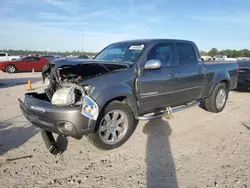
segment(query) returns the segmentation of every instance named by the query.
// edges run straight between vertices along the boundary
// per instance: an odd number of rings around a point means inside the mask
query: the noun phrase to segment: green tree
[[[224,54],[228,56],[226,57],[232,57],[233,55],[233,51],[229,49],[226,49],[226,54]]]
[[[239,54],[237,50],[233,50],[232,53],[232,57],[235,58],[239,57]]]
[[[219,52],[217,48],[212,48],[208,53],[209,56],[214,57],[215,55],[219,55]]]
[[[202,56],[207,56],[209,54],[207,52],[203,51],[201,51],[200,54]]]
[[[238,57],[245,57],[246,55],[245,56],[245,51],[243,50],[239,50],[238,53]]]

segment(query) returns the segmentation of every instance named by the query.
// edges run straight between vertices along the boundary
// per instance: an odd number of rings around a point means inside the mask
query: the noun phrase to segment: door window
[[[197,63],[197,58],[196,53],[192,44],[186,43],[176,43],[177,55],[178,60],[179,64],[179,66],[192,65],[198,64]]]
[[[173,44],[171,43],[166,43],[162,44],[158,44],[151,49],[148,55],[147,60],[156,59],[160,60],[162,65],[162,67],[167,67],[176,66],[173,60]]]
[[[35,61],[39,61],[40,59],[36,57],[27,57],[26,60],[30,62]]]

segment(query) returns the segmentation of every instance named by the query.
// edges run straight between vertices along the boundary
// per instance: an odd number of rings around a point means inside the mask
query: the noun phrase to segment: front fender
[[[134,95],[131,88],[127,85],[116,85],[118,86],[113,86],[105,88],[105,91],[99,95],[96,101],[99,106],[100,111],[102,110],[105,105],[106,104],[116,98],[121,97],[125,97],[127,105],[130,107],[134,115],[137,116],[138,114],[138,106]]]

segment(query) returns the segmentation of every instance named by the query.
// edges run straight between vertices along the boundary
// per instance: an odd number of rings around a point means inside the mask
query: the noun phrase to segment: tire
[[[109,150],[114,149],[124,144],[130,137],[134,131],[138,122],[135,119],[132,112],[128,106],[124,103],[118,101],[114,101],[110,103],[109,103],[100,114],[96,125],[97,126],[95,132],[87,136],[90,142],[96,147],[103,150]],[[118,114],[119,113],[117,116],[117,121],[114,120],[114,114]],[[124,123],[119,124],[119,121]],[[115,140],[115,134],[117,139]]]
[[[213,90],[209,97],[205,99],[205,106],[207,110],[207,111],[215,113],[217,113],[221,112],[224,108],[226,104],[226,102],[228,98],[228,91],[225,83],[218,83]]]
[[[9,73],[13,73],[17,72],[17,68],[13,65],[7,65],[5,69],[6,72]]]

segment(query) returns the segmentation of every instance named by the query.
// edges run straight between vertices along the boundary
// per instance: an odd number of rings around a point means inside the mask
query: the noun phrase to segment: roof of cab
[[[147,43],[162,42],[183,42],[188,43],[192,43],[194,42],[189,40],[175,39],[168,39],[160,38],[162,39],[158,38],[160,39],[141,39],[129,40],[121,41],[113,43],[113,44],[118,43]]]

